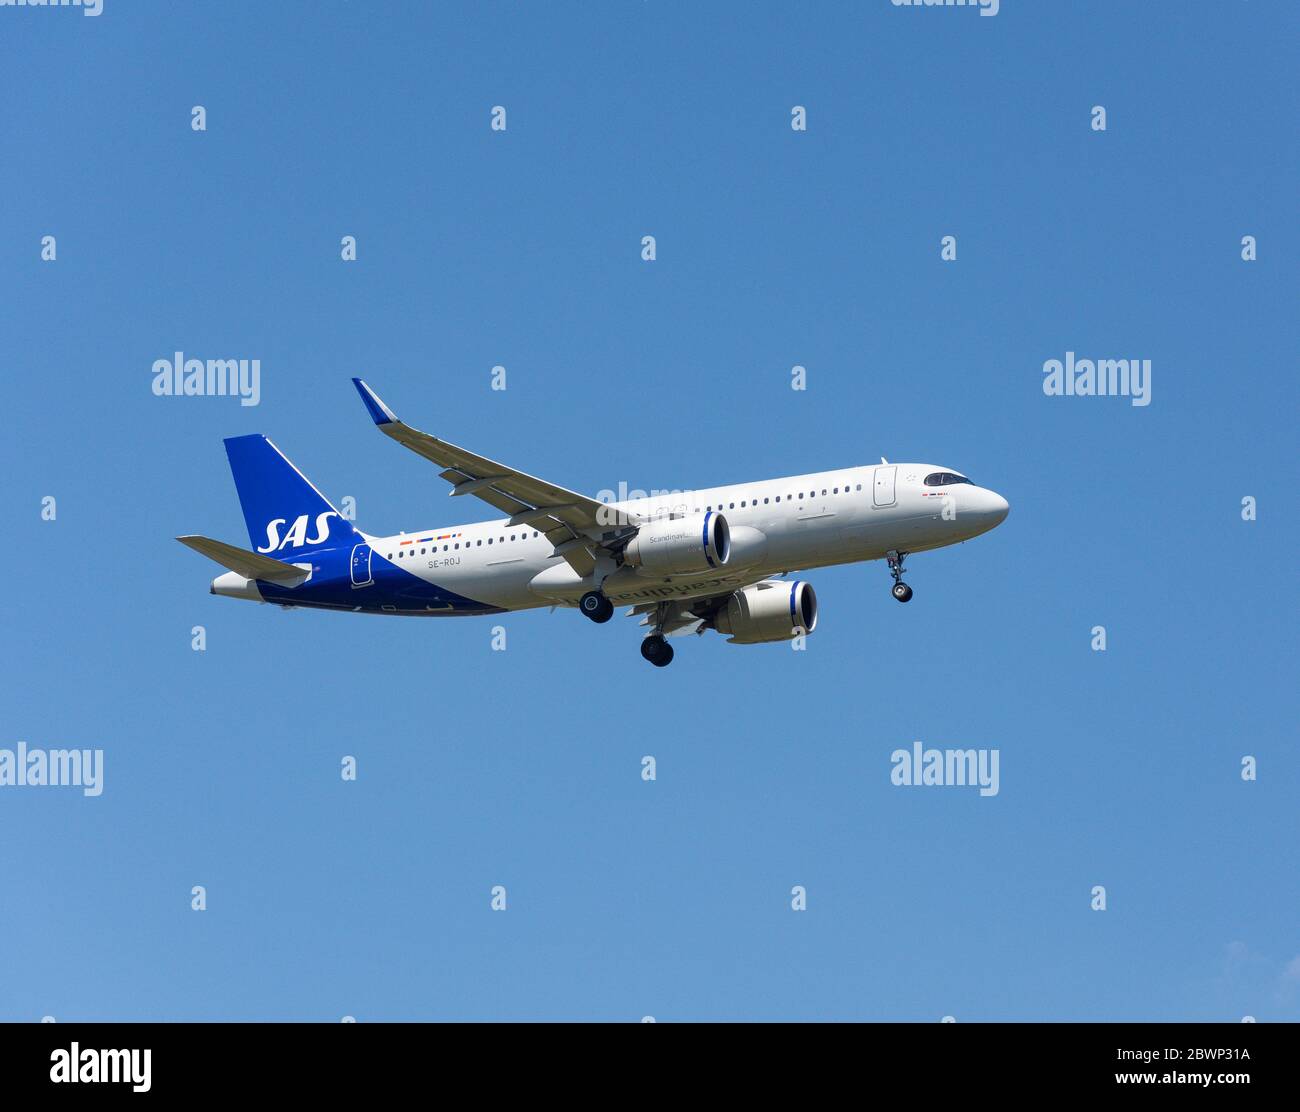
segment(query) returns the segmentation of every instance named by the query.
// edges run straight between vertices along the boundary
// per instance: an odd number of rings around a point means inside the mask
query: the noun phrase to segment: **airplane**
[[[795,571],[885,558],[895,600],[906,603],[914,593],[902,578],[907,555],[967,541],[998,526],[1010,512],[1005,498],[944,466],[890,462],[722,487],[603,502],[530,476],[408,426],[358,377],[352,380],[373,422],[384,434],[438,466],[453,496],[474,495],[507,516],[494,520],[378,536],[356,529],[266,437],[256,433],[224,440],[253,551],[194,534],[176,538],[228,570],[210,583],[211,594],[297,607],[407,616],[489,615],[548,606],[575,608],[594,623],[606,623],[621,605],[646,628],[640,651],[650,664],[664,668],[675,656],[667,638],[714,630],[736,645],[789,641],[814,632],[818,617],[817,597],[809,582],[787,578]]]

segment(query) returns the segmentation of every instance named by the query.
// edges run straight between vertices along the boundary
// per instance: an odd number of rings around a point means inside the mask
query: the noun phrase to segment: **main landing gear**
[[[589,591],[582,596],[579,603],[579,608],[584,615],[597,624],[605,623],[610,620],[614,612],[614,605],[600,591]]]
[[[886,555],[890,573],[894,581],[891,592],[894,598],[903,603],[907,602],[913,597],[913,591],[901,578],[904,569],[903,564],[907,553],[891,550]]]
[[[655,633],[644,638],[641,645],[641,653],[644,658],[656,667],[665,667],[671,662],[674,656],[674,650],[662,634]]]
[[[674,650],[662,633],[663,623],[668,608],[662,605],[651,633],[644,638],[641,644],[641,653],[644,658],[656,667],[666,667],[674,658]],[[614,613],[614,605],[602,592],[593,590],[582,595],[579,601],[579,608],[584,615],[597,624],[608,622]]]

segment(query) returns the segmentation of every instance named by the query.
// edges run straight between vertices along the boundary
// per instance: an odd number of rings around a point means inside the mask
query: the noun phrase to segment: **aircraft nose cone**
[[[994,528],[1003,522],[1009,513],[1009,504],[1000,494],[986,488],[972,488],[967,499],[968,513],[976,529],[982,533]]]

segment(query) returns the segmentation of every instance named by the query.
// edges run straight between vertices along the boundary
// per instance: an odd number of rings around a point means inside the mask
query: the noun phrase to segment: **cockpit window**
[[[971,479],[951,472],[936,472],[927,475],[923,481],[925,486],[942,486],[965,483],[970,484]]]

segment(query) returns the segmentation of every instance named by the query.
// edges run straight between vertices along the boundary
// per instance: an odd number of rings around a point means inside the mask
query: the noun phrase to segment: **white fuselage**
[[[707,596],[783,572],[882,558],[889,552],[916,552],[961,542],[996,527],[1007,515],[1007,503],[999,494],[966,482],[953,486],[926,486],[924,477],[942,469],[926,464],[883,464],[662,495],[610,504],[610,513],[643,520],[674,517],[697,518],[711,511],[722,511],[731,529],[731,556],[723,568],[692,574],[661,576],[605,560],[592,577],[580,578],[536,529],[509,526],[506,519],[431,529],[385,537],[365,536],[374,553],[431,585],[509,611],[575,601],[584,592],[598,587],[616,605]]]

